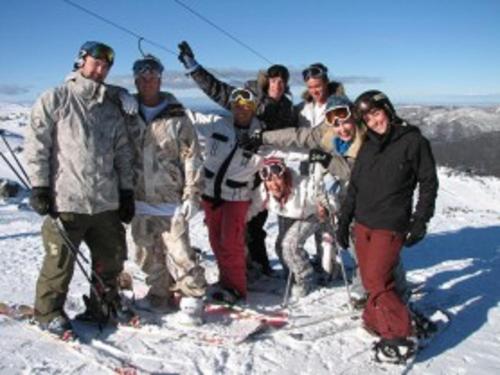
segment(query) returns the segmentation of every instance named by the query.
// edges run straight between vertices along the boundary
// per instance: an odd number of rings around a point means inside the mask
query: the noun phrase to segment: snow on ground
[[[359,327],[359,322],[346,319],[346,293],[341,281],[320,289],[290,307],[290,324],[300,327],[266,332],[252,340],[238,345],[227,342],[217,343],[213,338],[223,336],[224,329],[213,324],[213,333],[205,327],[202,335],[197,331],[184,331],[176,327],[174,313],[165,315],[163,325],[146,325],[139,330],[123,327],[113,331],[109,329],[100,334],[96,329],[79,329],[83,342],[76,345],[65,344],[40,333],[32,327],[0,316],[0,374],[112,374],[116,368],[126,366],[135,367],[140,374],[395,374],[403,372],[419,374],[487,374],[500,373],[500,237],[500,179],[465,176],[440,167],[440,188],[435,216],[431,223],[428,237],[420,244],[404,251],[403,258],[410,282],[421,289],[415,297],[417,306],[433,312],[438,306],[452,316],[451,324],[419,354],[414,364],[408,369],[390,365],[380,366],[371,361],[370,346],[374,339]],[[40,234],[41,218],[26,207],[27,196],[0,202],[0,302],[29,304],[33,302],[37,275],[42,259],[43,251]],[[249,297],[249,304],[257,308],[278,309],[284,280],[272,279],[258,283]],[[192,244],[202,250],[202,264],[206,265],[209,281],[216,281],[217,271],[214,259],[208,244],[207,232],[202,222],[202,215],[198,214],[191,224]],[[67,312],[72,316],[83,310],[81,295],[89,289],[80,271],[76,270],[66,305]],[[137,294],[145,293],[144,276],[131,260],[125,266],[133,275]],[[267,245],[271,250],[277,234],[276,218],[271,217],[266,226],[268,232]],[[18,139],[15,127],[9,127],[9,139]],[[0,177],[8,175],[4,164],[0,168]],[[274,268],[279,268],[276,256],[272,253]],[[307,249],[312,252],[312,242],[307,242]],[[135,255],[130,243],[130,260]],[[262,293],[262,289],[271,290],[270,294]]]

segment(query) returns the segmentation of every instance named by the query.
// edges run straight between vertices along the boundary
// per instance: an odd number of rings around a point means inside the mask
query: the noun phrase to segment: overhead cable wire
[[[128,34],[133,36],[138,39],[148,43],[173,55],[177,56],[178,53],[165,47],[162,45],[156,42],[144,37],[139,34],[104,17],[84,7],[69,0],[62,0],[63,2],[80,10],[122,31]]]
[[[268,59],[253,48],[228,32],[193,9],[181,1],[179,0],[174,0],[177,4],[183,7],[190,12],[210,25],[237,43],[250,51],[257,56],[270,64],[274,63]]]

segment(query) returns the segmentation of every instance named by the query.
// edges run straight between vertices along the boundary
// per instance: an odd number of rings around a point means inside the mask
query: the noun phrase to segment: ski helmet
[[[100,42],[94,41],[87,41],[81,46],[76,59],[73,66],[74,70],[78,69],[82,66],[84,62],[84,58],[89,55],[97,59],[100,59],[106,61],[110,68],[113,64],[114,60],[114,52],[112,48],[105,44]]]
[[[154,56],[149,54],[143,56],[143,58],[136,60],[133,65],[133,69],[134,77],[136,77],[139,75],[148,71],[158,72],[161,75],[164,69],[164,67],[159,59]]]
[[[370,111],[375,108],[384,110],[389,118],[393,119],[397,116],[393,105],[387,96],[382,92],[378,90],[370,90],[365,92],[358,96],[354,103],[354,108],[356,116],[359,120],[362,120],[364,115]]]
[[[268,78],[281,77],[285,83],[287,83],[289,79],[289,73],[288,69],[284,66],[279,64],[275,64],[268,68],[267,73]]]

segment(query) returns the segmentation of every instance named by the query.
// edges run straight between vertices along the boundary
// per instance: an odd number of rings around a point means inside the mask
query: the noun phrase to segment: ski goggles
[[[319,66],[310,66],[302,71],[303,81],[307,81],[312,78],[322,78],[327,76],[327,70]]]
[[[133,72],[135,77],[147,74],[151,74],[158,78],[160,77],[164,69],[163,65],[155,59],[143,59],[135,62],[133,66]]]
[[[256,100],[255,96],[250,90],[244,89],[237,89],[233,90],[230,96],[230,103],[235,105],[244,106],[248,106],[252,108],[254,111],[256,108]]]
[[[335,127],[339,126],[344,122],[351,117],[352,114],[350,109],[349,106],[339,106],[328,110],[325,114],[325,118],[328,125]]]
[[[276,162],[276,163],[269,164],[265,164],[261,170],[260,169],[259,174],[260,178],[264,181],[270,181],[273,175],[280,177],[284,175],[286,168],[284,164]]]
[[[102,43],[91,41],[92,42],[87,42],[81,47],[81,51],[83,51],[83,56],[89,55],[96,59],[103,60],[107,62],[109,66],[112,66],[114,61],[114,52],[112,48]]]

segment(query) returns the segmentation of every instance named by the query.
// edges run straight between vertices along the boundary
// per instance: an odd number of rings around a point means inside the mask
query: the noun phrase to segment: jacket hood
[[[73,71],[65,78],[65,82],[70,84],[70,88],[78,95],[86,99],[94,99],[101,103],[104,99],[106,92],[106,85],[103,83],[95,81],[85,77],[78,71]]]
[[[344,87],[342,83],[335,81],[330,81],[328,84],[328,96],[336,95],[339,96],[346,96]],[[308,90],[305,90],[302,95],[302,99],[306,102],[311,102],[313,99],[311,95],[309,94]]]

